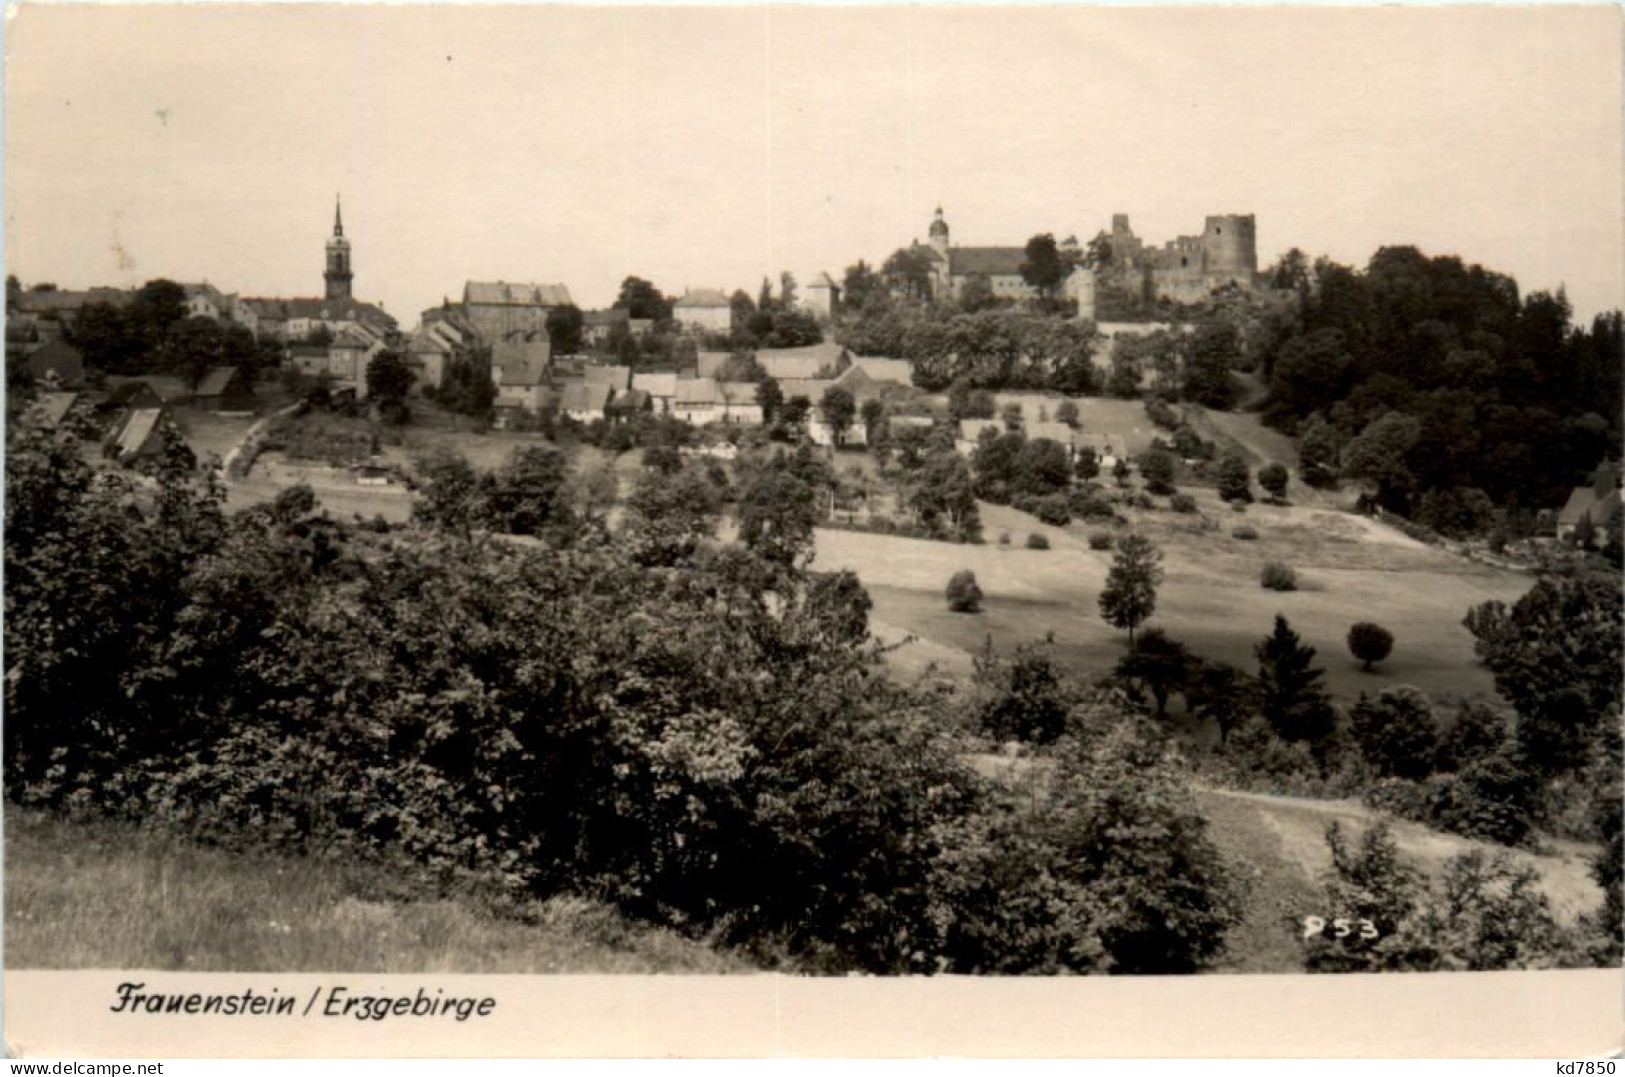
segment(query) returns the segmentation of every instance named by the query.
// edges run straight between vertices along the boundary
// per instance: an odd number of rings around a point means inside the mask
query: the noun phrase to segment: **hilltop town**
[[[1618,961],[1617,759],[1621,442],[1621,315],[1575,325],[1566,301],[1461,259],[1393,245],[1350,267],[1291,248],[1261,267],[1253,214],[1213,213],[1196,233],[1156,243],[1136,236],[1127,217],[1000,246],[957,246],[941,206],[918,238],[800,282],[789,272],[673,294],[631,275],[607,309],[580,309],[566,280],[465,280],[407,328],[367,293],[368,248],[335,207],[317,295],[264,298],[206,281],[155,279],[133,290],[8,280],[8,787],[30,809],[166,819],[225,849],[351,849],[422,880],[538,895],[586,893],[633,921],[688,936],[675,968],[786,966],[807,971],[1148,972],[1544,967]],[[1377,946],[1343,942],[1317,910],[1350,900],[1360,872],[1402,860],[1391,907],[1359,909]],[[1517,944],[1500,948],[1449,901],[1465,891],[1517,923]],[[7,923],[29,959],[49,961],[64,941]],[[130,940],[92,963],[152,963]],[[45,817],[26,816],[41,847],[62,839]]]

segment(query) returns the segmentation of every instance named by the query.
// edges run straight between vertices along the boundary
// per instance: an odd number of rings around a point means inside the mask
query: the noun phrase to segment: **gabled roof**
[[[491,282],[467,281],[465,286],[463,303],[473,305],[552,307],[571,305],[571,299],[566,286],[561,284],[511,283],[501,281]]]
[[[759,390],[759,384],[754,382],[730,382],[716,382],[723,401],[730,405],[752,404],[756,403]]]
[[[151,448],[150,442],[154,440],[159,422],[165,413],[163,408],[144,408],[132,412],[120,431],[115,442],[117,457],[120,461],[126,461]]]
[[[651,395],[645,390],[631,389],[616,394],[608,406],[614,411],[632,412],[649,409],[652,405]]]
[[[674,302],[674,307],[680,309],[730,307],[731,303],[729,297],[719,290],[703,288],[686,291],[684,295]]]
[[[811,288],[822,288],[837,289],[841,286],[830,278],[829,273],[821,271],[806,287]]]
[[[221,396],[235,385],[240,389],[245,387],[241,385],[239,378],[239,369],[233,365],[211,368],[200,382],[194,394],[195,398]]]
[[[501,340],[492,346],[492,361],[494,366],[526,366],[545,372],[551,358],[550,342],[544,337],[537,340]]]
[[[383,329],[394,329],[397,324],[394,318],[375,305],[354,300],[318,298],[247,298],[241,301],[261,319],[284,321],[298,319],[335,322],[352,321]]]
[[[974,274],[985,274],[989,276],[1018,275],[1025,260],[1025,249],[1020,247],[951,247],[949,253],[949,272],[951,276],[964,276]]]
[[[34,413],[38,424],[47,427],[54,427],[62,421],[80,399],[80,394],[72,392],[50,392],[42,394],[34,406]]]
[[[1074,444],[1076,430],[1066,424],[1057,422],[1035,422],[1026,424],[1025,432],[1029,440],[1046,439],[1054,441],[1064,446],[1069,446]]]
[[[567,412],[600,412],[605,408],[612,394],[611,388],[607,385],[582,384],[571,386],[564,391],[560,407]]]
[[[974,443],[978,441],[984,432],[991,430],[998,434],[1004,434],[1005,426],[1000,420],[984,419],[962,419],[959,423],[959,436],[961,440]]]
[[[678,380],[675,386],[674,402],[678,404],[692,405],[705,404],[721,404],[724,400],[722,390],[718,383],[708,378]]]
[[[800,378],[792,379],[777,379],[783,398],[787,400],[797,397],[802,397],[815,404],[820,401],[824,392],[836,384],[835,379]]]
[[[111,390],[108,397],[101,406],[102,409],[120,409],[130,407],[159,406],[163,403],[162,399],[149,383],[143,380],[134,380],[119,384]]]
[[[631,382],[631,368],[627,366],[597,365],[588,365],[583,367],[583,377],[588,385],[604,385],[619,391],[627,388]]]
[[[27,352],[26,360],[30,369],[38,376],[48,369],[71,370],[74,377],[83,371],[83,357],[79,350],[62,338],[56,337]]]
[[[718,351],[702,351],[697,354],[696,366],[698,378],[713,378],[721,371],[723,366],[729,359],[731,353]]]
[[[632,377],[632,389],[646,391],[651,396],[657,398],[669,398],[675,396],[678,377],[675,372],[635,372]]]
[[[776,379],[804,379],[833,374],[847,353],[841,345],[831,342],[827,342],[814,345],[781,349],[758,349],[755,354],[756,360],[768,374]]]
[[[863,369],[870,378],[877,382],[907,385],[912,384],[912,368],[909,360],[874,357],[852,356],[853,366]]]
[[[26,290],[18,294],[16,301],[18,311],[37,314],[52,312],[76,313],[83,306],[93,303],[105,303],[118,307],[126,306],[134,298],[133,290],[104,287],[95,287],[84,290],[46,290],[42,291]]]
[[[509,387],[530,387],[542,384],[547,379],[549,350],[546,341],[536,342],[499,342],[493,349],[492,367],[494,380],[497,385]]]
[[[612,327],[618,324],[629,324],[631,319],[628,308],[617,308],[613,307],[605,310],[597,310],[585,312],[583,316],[584,325],[591,327]]]

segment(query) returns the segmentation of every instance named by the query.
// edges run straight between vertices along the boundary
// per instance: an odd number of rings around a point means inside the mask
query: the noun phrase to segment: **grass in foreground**
[[[717,973],[753,971],[747,962],[658,928],[631,922],[609,906],[576,897],[553,897],[504,915],[475,897],[451,898],[412,892],[382,868],[263,853],[242,853],[204,847],[148,830],[112,823],[71,823],[8,806],[5,815],[5,961],[8,968],[141,968],[198,971],[289,971],[330,970],[399,973]]]

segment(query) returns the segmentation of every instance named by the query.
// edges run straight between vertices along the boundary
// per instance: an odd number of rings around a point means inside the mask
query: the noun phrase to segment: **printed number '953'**
[[[1302,938],[1306,940],[1329,932],[1335,938],[1345,938],[1355,933],[1360,939],[1369,940],[1376,939],[1380,934],[1373,922],[1368,919],[1335,918],[1329,921],[1319,916],[1305,916],[1303,923],[1303,933]]]

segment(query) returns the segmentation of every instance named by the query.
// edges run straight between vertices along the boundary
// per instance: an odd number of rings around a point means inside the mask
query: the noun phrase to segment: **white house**
[[[673,304],[673,318],[685,328],[723,333],[729,332],[732,326],[732,312],[730,300],[722,291],[715,289],[697,289],[688,291]]]

